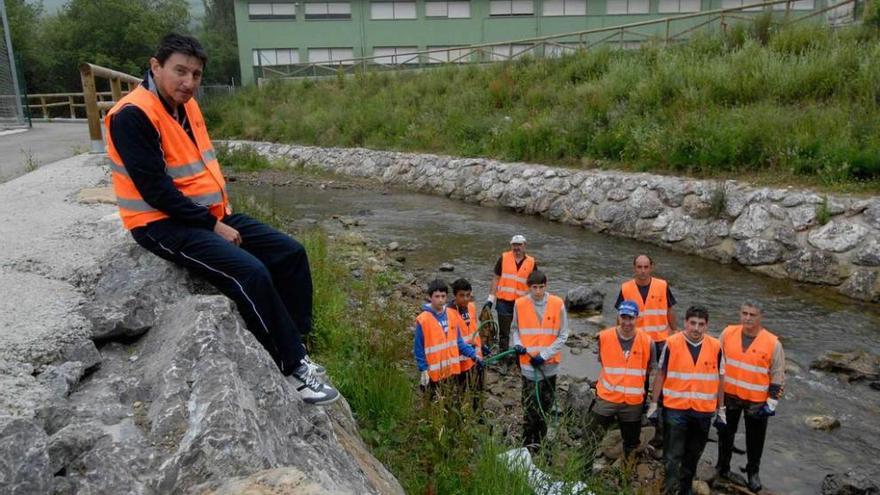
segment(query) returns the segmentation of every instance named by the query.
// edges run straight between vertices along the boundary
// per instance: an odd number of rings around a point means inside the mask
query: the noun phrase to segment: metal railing
[[[131,91],[141,82],[141,78],[117,71],[88,63],[82,63],[80,67],[84,101],[90,136],[92,153],[104,153],[101,121],[102,115],[123,97],[123,84],[127,85],[127,92]],[[103,78],[109,80],[111,101],[99,100],[95,77]]]
[[[770,0],[745,4],[741,6],[691,13],[612,26],[523,39],[421,50],[391,55],[377,55],[303,64],[292,64],[284,67],[270,66],[256,66],[263,73],[258,82],[270,79],[332,76],[370,70],[408,70],[453,64],[493,62],[513,59],[527,55],[539,57],[553,57],[570,51],[587,50],[606,44],[613,44],[622,49],[654,39],[665,44],[683,42],[686,36],[697,30],[718,26],[723,32],[731,21],[752,21],[758,15],[768,12],[779,14],[783,18],[772,21],[779,25],[796,23],[854,3],[858,0],[846,0],[820,9],[798,10],[793,8],[794,0]],[[515,45],[522,46],[528,45],[528,49],[514,52]],[[651,28],[649,32],[639,32],[646,28]]]

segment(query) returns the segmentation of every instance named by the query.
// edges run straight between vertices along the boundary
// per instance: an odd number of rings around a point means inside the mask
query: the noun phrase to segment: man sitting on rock
[[[639,446],[643,406],[645,401],[646,381],[655,359],[653,340],[643,331],[636,329],[635,324],[638,313],[637,302],[625,300],[618,307],[617,326],[602,330],[598,336],[598,350],[601,372],[596,388],[598,396],[593,409],[594,416],[599,425],[606,428],[614,421],[618,422],[623,442],[623,453],[627,458]]]
[[[234,302],[251,332],[272,357],[282,374],[289,377],[304,401],[313,404],[328,404],[339,398],[338,392],[316,378],[323,368],[309,360],[301,336],[311,331],[312,285],[307,255],[302,245],[288,236],[243,214],[233,214],[220,167],[199,106],[193,97],[200,85],[207,57],[200,43],[193,37],[170,34],[162,39],[142,83],[112,107],[105,118],[108,154],[111,161],[111,175],[122,222],[137,243],[157,255],[204,277]]]
[[[482,366],[481,359],[474,348],[463,340],[461,321],[454,309],[446,307],[448,287],[445,281],[436,278],[427,287],[429,302],[423,305],[422,311],[416,319],[413,352],[420,375],[420,387],[434,397],[440,384],[448,379],[457,378],[461,371],[460,363],[463,357],[472,360],[478,368]]]

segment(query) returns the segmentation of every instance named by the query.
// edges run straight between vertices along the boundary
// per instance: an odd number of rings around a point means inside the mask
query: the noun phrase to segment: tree
[[[198,37],[208,52],[209,62],[205,72],[206,81],[210,82],[228,84],[232,78],[240,82],[240,70],[234,12],[234,0],[203,0],[206,14]]]
[[[45,59],[45,52],[40,49],[39,29],[43,9],[40,3],[35,4],[29,3],[25,0],[4,0],[9,23],[11,39],[14,51],[22,66],[21,69],[25,79],[23,83],[28,92],[36,92],[35,89],[44,84],[43,79]]]

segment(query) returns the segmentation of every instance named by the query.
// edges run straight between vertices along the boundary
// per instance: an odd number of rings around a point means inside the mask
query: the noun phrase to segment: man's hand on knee
[[[240,234],[237,230],[226,224],[218,220],[215,225],[214,230],[215,233],[224,239],[235,244],[236,245],[240,245],[242,240]]]

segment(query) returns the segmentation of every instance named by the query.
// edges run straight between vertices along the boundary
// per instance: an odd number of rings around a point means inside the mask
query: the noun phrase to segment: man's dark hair
[[[538,270],[533,270],[530,274],[527,279],[527,285],[529,286],[533,285],[546,284],[547,282],[547,277],[542,271]]]
[[[647,254],[637,254],[633,259],[633,266],[635,266],[637,262],[637,259],[642,256],[646,257],[649,261],[649,265],[653,266],[654,263],[652,258]]]
[[[456,294],[461,291],[472,291],[472,287],[471,283],[467,280],[463,278],[456,279],[451,285],[452,294]]]
[[[685,321],[693,317],[702,318],[708,323],[709,319],[708,310],[704,307],[699,305],[695,305],[688,308],[685,314]]]
[[[428,295],[431,296],[436,292],[448,293],[448,288],[447,284],[444,280],[440,279],[434,279],[428,284],[427,291]]]
[[[175,53],[179,53],[188,56],[196,57],[202,62],[203,68],[207,63],[207,55],[204,49],[200,43],[196,38],[189,36],[175,33],[171,33],[163,37],[158,47],[154,56],[163,67],[168,58]]]

